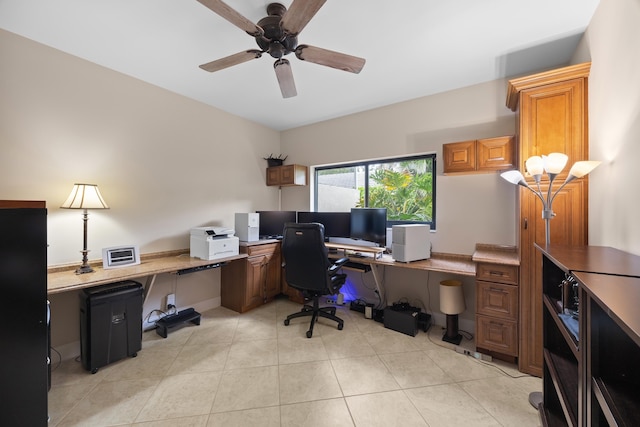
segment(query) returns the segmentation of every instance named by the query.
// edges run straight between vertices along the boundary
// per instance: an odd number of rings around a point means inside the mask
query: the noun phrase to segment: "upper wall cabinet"
[[[267,186],[303,186],[307,184],[308,169],[306,166],[298,165],[284,165],[280,166],[268,167],[266,171],[266,176]]]
[[[510,169],[514,168],[515,162],[515,145],[513,136],[499,137],[443,144],[444,174],[463,173],[486,172],[491,172]]]

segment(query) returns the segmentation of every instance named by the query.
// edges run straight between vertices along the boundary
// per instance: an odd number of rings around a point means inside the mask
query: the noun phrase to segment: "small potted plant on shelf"
[[[271,153],[268,158],[264,158],[267,162],[268,163],[268,167],[281,166],[288,156],[285,156],[283,159],[281,153],[278,157],[274,157]]]

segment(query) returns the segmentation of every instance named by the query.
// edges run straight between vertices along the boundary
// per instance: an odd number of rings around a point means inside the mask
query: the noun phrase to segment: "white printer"
[[[235,232],[233,229],[218,227],[196,227],[191,229],[190,234],[190,256],[206,260],[212,260],[237,255],[239,254],[239,238],[234,236]]]

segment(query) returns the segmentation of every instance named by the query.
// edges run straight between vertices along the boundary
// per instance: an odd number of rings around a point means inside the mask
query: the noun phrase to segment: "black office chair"
[[[319,307],[319,297],[326,295],[336,295],[346,279],[346,274],[338,274],[340,267],[347,262],[349,258],[342,258],[334,262],[330,261],[328,257],[328,251],[324,243],[324,225],[317,223],[286,223],[284,229],[282,244],[282,254],[284,261],[285,273],[287,285],[301,291],[305,297],[312,300],[313,306],[305,304],[301,311],[290,315],[284,321],[284,325],[289,325],[291,319],[306,316],[311,316],[310,327],[306,334],[307,338],[311,338],[314,326],[319,317],[330,319],[338,323],[338,331],[343,329],[343,320],[335,315],[336,307]]]

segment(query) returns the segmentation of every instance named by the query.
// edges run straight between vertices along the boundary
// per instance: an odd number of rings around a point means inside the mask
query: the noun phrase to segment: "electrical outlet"
[[[165,309],[168,311],[170,308],[170,306],[176,307],[175,296],[175,294],[168,294],[166,298],[166,304]]]

